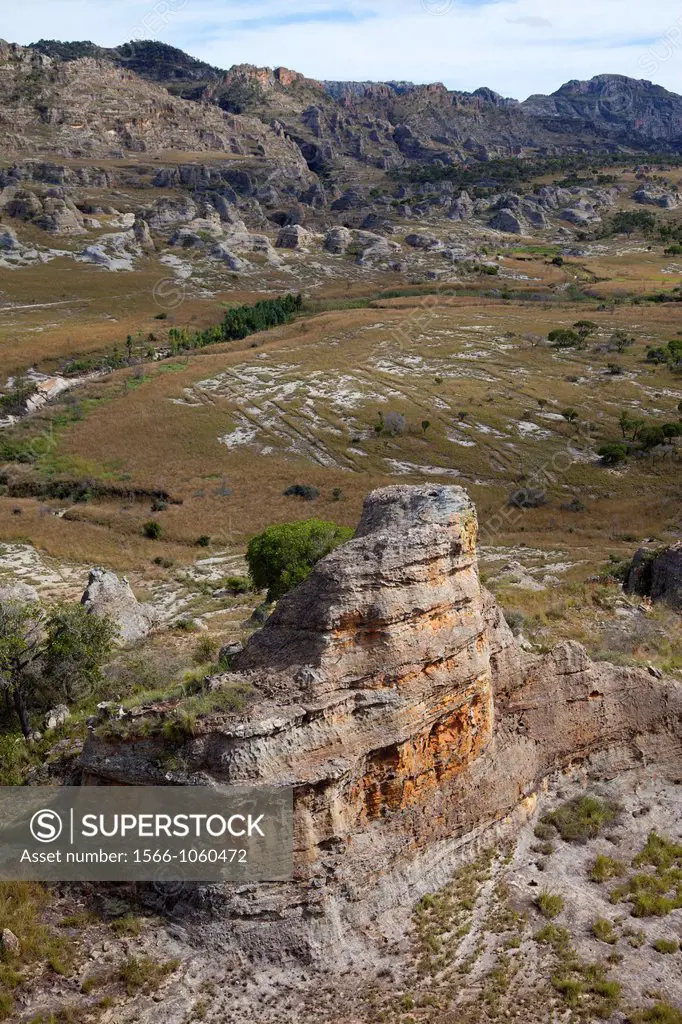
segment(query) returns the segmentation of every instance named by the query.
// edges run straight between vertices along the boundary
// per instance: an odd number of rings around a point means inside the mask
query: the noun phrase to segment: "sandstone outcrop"
[[[110,617],[118,629],[118,639],[123,644],[135,643],[147,636],[154,624],[154,617],[152,611],[137,600],[126,578],[121,579],[112,572],[97,568],[91,571],[87,587],[80,602],[89,613]]]
[[[657,550],[642,548],[637,551],[631,564],[625,586],[628,592],[649,597],[654,601],[664,602],[676,609],[682,609],[682,542],[665,549]]]
[[[634,764],[655,763],[659,772],[677,772],[682,745],[682,686],[673,680],[658,680],[645,671],[593,664],[580,644],[566,641],[541,659],[522,653],[494,600],[481,586],[477,566],[477,514],[466,492],[459,487],[396,487],[373,492],[367,499],[355,538],[318,563],[310,577],[281,601],[265,625],[231,661],[235,671],[209,681],[212,689],[237,685],[251,688],[247,711],[201,718],[177,752],[184,771],[167,773],[168,743],[159,730],[126,728],[120,740],[110,730],[91,732],[81,759],[85,782],[208,784],[212,781],[293,786],[295,794],[295,874],[293,882],[215,893],[241,943],[283,949],[331,943],[376,912],[419,897],[442,873],[463,844],[506,818],[552,774],[580,763],[604,775]],[[137,717],[158,722],[160,712],[152,707]]]
[[[276,248],[292,249],[300,249],[312,243],[313,237],[311,233],[298,224],[284,225],[280,230],[275,245]]]

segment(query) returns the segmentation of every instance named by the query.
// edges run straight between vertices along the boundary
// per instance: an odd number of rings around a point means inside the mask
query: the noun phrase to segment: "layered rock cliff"
[[[682,751],[682,686],[641,671],[592,664],[581,646],[565,642],[544,658],[523,656],[492,597],[482,588],[477,570],[475,509],[461,487],[398,487],[377,491],[368,496],[355,538],[320,562],[304,583],[282,600],[264,628],[253,636],[230,674],[210,681],[210,687],[251,689],[245,712],[202,717],[172,753],[185,768],[169,771],[168,740],[155,725],[174,709],[149,707],[117,728],[95,724],[82,756],[84,782],[149,783],[257,783],[295,787],[295,881],[222,894],[225,911],[242,922],[265,915],[278,921],[274,942],[301,944],[308,933],[301,925],[317,917],[316,935],[330,938],[374,907],[387,907],[424,892],[468,839],[509,816],[553,774],[580,763],[602,776],[642,763],[675,774]]]

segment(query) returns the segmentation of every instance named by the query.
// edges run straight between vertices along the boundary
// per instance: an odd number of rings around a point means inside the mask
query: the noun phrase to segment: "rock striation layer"
[[[468,495],[460,487],[396,487],[369,494],[355,538],[319,562],[309,578],[280,602],[272,616],[235,659],[236,671],[210,681],[211,688],[250,687],[251,697],[243,714],[213,714],[199,720],[192,735],[180,740],[184,774],[168,771],[168,742],[158,730],[125,727],[121,736],[94,727],[81,758],[85,782],[209,784],[215,781],[295,787],[295,875],[294,882],[221,893],[222,904],[242,942],[296,947],[337,942],[380,912],[408,902],[445,877],[457,850],[529,801],[551,774],[579,764],[603,776],[637,764],[656,764],[658,771],[675,773],[682,750],[682,687],[674,681],[656,679],[646,672],[592,664],[582,646],[567,641],[542,658],[522,654],[493,598],[481,586],[477,566],[477,517]],[[151,720],[169,712],[167,705],[142,712]]]

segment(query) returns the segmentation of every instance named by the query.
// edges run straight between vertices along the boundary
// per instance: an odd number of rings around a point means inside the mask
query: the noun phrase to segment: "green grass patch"
[[[606,855],[598,855],[595,860],[592,867],[590,876],[592,881],[598,883],[602,883],[625,874],[625,867],[621,862]]]
[[[563,897],[557,894],[553,894],[546,890],[539,893],[536,899],[536,904],[543,916],[551,920],[557,917],[565,909],[565,901]]]
[[[602,942],[612,945],[616,944],[618,937],[613,927],[612,922],[604,918],[597,918],[592,925],[592,932],[595,938]]]
[[[588,796],[582,796],[566,802],[553,812],[543,817],[542,823],[554,826],[564,841],[583,843],[597,836],[604,827],[614,823],[620,807],[614,802]]]

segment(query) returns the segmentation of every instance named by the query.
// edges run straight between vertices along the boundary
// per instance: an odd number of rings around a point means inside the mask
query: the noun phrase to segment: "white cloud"
[[[565,81],[609,72],[650,79],[682,93],[682,14],[678,0],[658,0],[646,6],[639,0],[572,0],[572,4],[553,5],[549,22],[546,0],[502,0],[480,4],[458,0],[317,0],[237,0],[226,5],[225,0],[58,0],[23,0],[22,4],[3,12],[3,35],[24,44],[39,36],[66,39],[89,39],[110,46],[138,35],[152,35],[224,68],[240,62],[294,68],[314,78],[442,81],[450,87],[469,90],[485,84],[504,94],[523,98],[532,92],[552,92]],[[361,19],[353,23],[304,20],[331,9],[349,12]],[[305,16],[301,23],[267,26],[263,18],[281,18],[293,13]],[[259,20],[259,28],[234,28],[239,22]],[[150,32],[140,32],[146,17]]]
[[[524,25],[533,28],[542,28],[544,27],[551,28],[553,23],[549,19],[529,15],[512,18],[506,18],[509,24]]]

